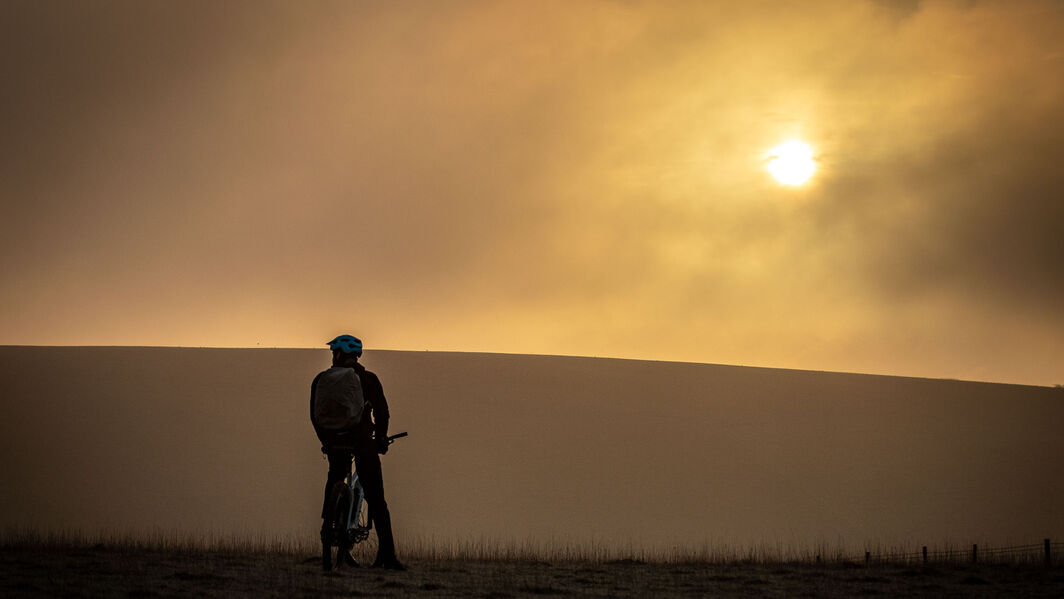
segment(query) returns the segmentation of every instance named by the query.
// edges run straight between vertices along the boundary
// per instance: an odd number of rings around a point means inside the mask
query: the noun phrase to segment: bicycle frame
[[[356,471],[344,479],[352,500],[348,502],[348,508],[344,523],[344,528],[347,532],[347,538],[352,545],[356,544],[368,538],[369,532],[372,528],[372,521],[368,517],[365,527],[358,526],[357,517],[361,512],[365,499],[365,494]]]

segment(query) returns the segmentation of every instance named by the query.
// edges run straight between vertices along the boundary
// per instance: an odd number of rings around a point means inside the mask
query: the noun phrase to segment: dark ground
[[[408,572],[379,571],[365,568],[324,575],[313,556],[179,550],[167,551],[138,551],[113,547],[23,548],[0,547],[0,597],[189,597],[321,597],[470,597],[493,598],[557,596],[588,597],[843,597],[866,596],[905,597],[1064,597],[1064,569],[1027,565],[938,564],[930,566],[834,564],[649,564],[627,561],[604,563],[440,560],[436,561],[408,561]]]

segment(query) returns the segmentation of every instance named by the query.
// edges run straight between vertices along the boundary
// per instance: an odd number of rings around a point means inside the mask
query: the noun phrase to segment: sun
[[[801,185],[809,180],[816,170],[816,164],[813,158],[813,151],[810,145],[799,140],[789,140],[778,145],[771,149],[768,154],[766,167],[770,174],[781,184],[791,186]]]

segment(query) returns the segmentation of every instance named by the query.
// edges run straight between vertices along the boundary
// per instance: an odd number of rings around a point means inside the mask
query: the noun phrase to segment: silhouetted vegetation
[[[896,563],[864,564],[850,560],[796,561],[768,561],[765,553],[709,555],[726,561],[652,561],[645,556],[600,561],[601,548],[583,548],[593,553],[559,552],[551,560],[535,559],[489,544],[458,545],[429,557],[422,548],[414,548],[406,573],[362,568],[323,575],[314,543],[305,548],[291,539],[261,543],[234,538],[194,539],[114,537],[110,539],[88,538],[75,534],[42,535],[31,532],[6,533],[0,538],[0,589],[5,597],[66,596],[182,596],[313,597],[326,596],[459,597],[532,597],[565,595],[627,597],[744,597],[756,594],[787,596],[850,597],[859,595],[908,596],[991,596],[1005,592],[1013,596],[1054,597],[1064,596],[1064,580],[1059,567],[1048,568],[1031,564],[973,564],[965,562],[943,562],[924,566]],[[458,558],[458,549],[472,553]]]

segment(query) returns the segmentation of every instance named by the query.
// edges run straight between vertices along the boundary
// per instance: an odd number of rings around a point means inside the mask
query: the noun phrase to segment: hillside
[[[380,375],[393,410],[392,430],[411,433],[384,458],[387,494],[399,535],[443,540],[487,538],[500,540],[668,547],[680,544],[833,543],[996,543],[1064,536],[1064,484],[1058,463],[1063,451],[1064,394],[1056,389],[955,381],[728,366],[569,357],[369,351],[363,362]],[[315,531],[326,466],[308,422],[308,383],[329,361],[325,350],[0,347],[0,455],[6,474],[0,493],[0,526],[144,532],[152,530],[274,535]]]

